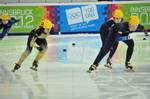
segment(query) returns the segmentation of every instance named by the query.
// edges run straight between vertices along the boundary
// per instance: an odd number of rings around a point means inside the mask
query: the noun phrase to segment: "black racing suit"
[[[1,34],[0,35],[1,40],[3,37],[4,39],[4,37],[9,31],[13,24],[14,24],[20,21],[21,20],[16,20],[15,18],[11,17],[10,20],[9,19],[7,24],[3,24],[2,21],[2,19],[0,19],[0,31],[3,27],[3,30]]]
[[[27,49],[26,50],[30,53],[31,53],[33,46],[32,48],[30,44],[32,39],[35,38],[36,38],[35,44],[36,43],[41,47],[37,47],[37,48],[39,51],[43,51],[42,50],[47,48],[47,43],[46,39],[41,38],[43,39],[39,38],[38,38],[43,32],[44,34],[44,28],[42,27],[37,28],[39,29],[34,29],[30,32],[27,43]]]
[[[99,53],[98,54],[94,62],[92,63],[97,66],[98,66],[99,63],[103,58],[110,50],[116,39],[117,34],[119,29],[118,27],[118,23],[117,25],[113,20],[110,20],[108,21],[103,24],[102,25],[100,28],[100,35],[102,42],[102,46]]]
[[[28,41],[27,42],[27,46],[25,52],[24,52],[19,60],[19,61],[23,61],[21,63],[24,61],[24,60],[31,52],[35,43],[36,43],[39,47],[34,46],[40,51],[38,52],[41,52],[46,49],[47,49],[47,43],[46,38],[48,35],[49,34],[44,32],[44,28],[43,27],[39,27],[34,29],[29,33]],[[14,71],[19,69],[21,64],[18,64],[16,62],[15,68],[14,66],[13,73]],[[39,61],[35,60],[34,59],[33,66],[37,68],[38,66],[38,62]]]
[[[118,33],[119,32],[122,34],[118,34],[117,37],[117,38],[112,48],[111,49],[109,56],[107,60],[107,64],[110,58],[111,59],[115,52],[117,48],[119,40],[120,41],[121,41],[125,43],[128,47],[127,50],[125,63],[129,62],[132,56],[134,49],[134,40],[129,38],[129,34],[133,32],[134,31],[130,31],[129,28],[129,23],[127,22],[122,22],[124,23],[120,24],[119,29]],[[145,29],[144,31],[144,26],[143,26],[139,24],[135,32],[145,32],[146,33]]]

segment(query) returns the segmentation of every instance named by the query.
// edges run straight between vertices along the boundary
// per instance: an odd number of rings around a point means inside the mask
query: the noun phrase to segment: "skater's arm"
[[[143,25],[140,25],[141,29],[140,28],[141,32],[144,32],[146,38],[148,35],[149,37],[148,32],[144,27]]]
[[[116,33],[114,34],[118,33],[119,27],[118,29],[118,25],[113,24],[109,29],[109,34],[113,34]]]
[[[29,34],[28,41],[28,46],[33,47],[35,46],[33,46],[35,41],[36,41],[37,37],[37,35],[35,31],[37,29],[33,29]]]
[[[39,47],[39,45],[35,42],[37,38],[38,37],[34,37],[31,39],[30,46],[33,47]]]
[[[37,28],[31,31],[31,33],[30,38],[31,36],[30,46],[33,47],[39,47],[39,46],[36,42],[37,38],[39,37],[40,33],[41,32],[39,28]]]
[[[119,34],[124,35],[129,35],[127,34],[132,33],[129,29],[128,22],[125,22],[119,25],[119,32],[118,30]]]
[[[10,17],[12,18],[10,19],[12,24],[14,24],[20,21],[20,19],[15,19],[14,17]]]
[[[145,29],[143,29],[144,35],[144,36],[143,40],[147,40],[150,36],[148,33],[149,32]]]
[[[146,30],[143,25],[139,24],[139,26],[138,26],[136,31],[135,32],[141,33],[141,32],[145,34],[145,38],[146,36],[150,36],[148,34],[147,28]]]

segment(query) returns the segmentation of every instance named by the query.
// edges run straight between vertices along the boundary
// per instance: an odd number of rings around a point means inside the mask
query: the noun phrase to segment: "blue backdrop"
[[[98,4],[100,5],[96,5],[92,4],[94,5],[70,5],[60,6],[58,9],[59,15],[58,15],[60,19],[59,20],[60,28],[60,32],[65,33],[70,33],[68,32],[74,33],[78,33],[76,32],[80,33],[81,31],[84,32],[98,32],[99,30],[99,28],[104,21],[105,21],[107,16],[107,12],[105,12],[107,8],[108,5],[104,5],[104,4],[102,5]]]

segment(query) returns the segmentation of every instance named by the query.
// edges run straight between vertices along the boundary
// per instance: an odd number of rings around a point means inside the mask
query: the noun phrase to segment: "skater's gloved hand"
[[[120,31],[118,31],[118,34],[124,34]]]
[[[37,43],[34,43],[30,46],[32,47],[36,47],[34,48],[40,47]]]

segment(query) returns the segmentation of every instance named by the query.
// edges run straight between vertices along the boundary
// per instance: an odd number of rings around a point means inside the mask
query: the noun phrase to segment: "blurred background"
[[[78,2],[92,2],[105,1],[150,1],[148,0],[0,0],[0,3],[65,3]]]

